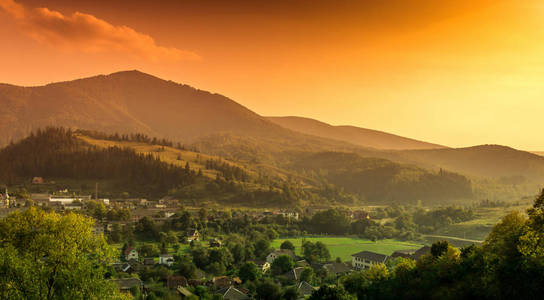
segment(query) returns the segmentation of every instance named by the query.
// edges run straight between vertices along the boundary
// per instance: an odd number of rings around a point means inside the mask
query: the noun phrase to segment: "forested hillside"
[[[116,197],[123,193],[135,196],[157,198],[169,195],[192,203],[209,202],[258,207],[293,206],[316,204],[360,205],[366,203],[414,203],[419,200],[435,204],[472,197],[471,182],[463,176],[445,171],[431,172],[414,166],[395,163],[385,159],[365,158],[353,153],[333,152],[298,151],[283,152],[283,159],[273,166],[254,161],[232,161],[225,158],[192,151],[165,139],[151,138],[144,134],[106,134],[88,131],[73,131],[61,128],[40,130],[18,143],[8,146],[0,151],[0,163],[4,169],[0,176],[0,184],[15,185],[29,183],[34,176],[61,183],[66,181],[77,182],[91,191],[95,181],[103,182],[101,189],[104,194]]]
[[[384,159],[363,157],[352,153],[325,152],[302,156],[292,164],[293,168],[314,178],[322,178],[335,185],[344,188],[347,192],[355,194],[368,201],[374,203],[394,202],[399,203],[415,203],[418,199],[430,203],[437,203],[459,199],[470,199],[472,195],[471,181],[464,176],[443,170],[436,172],[429,171],[415,166],[395,163]]]
[[[0,179],[8,185],[28,181],[34,176],[38,176],[52,179],[91,180],[112,180],[119,189],[129,190],[134,194],[160,195],[169,189],[176,186],[187,186],[194,183],[198,176],[194,171],[176,167],[161,161],[152,155],[137,154],[134,150],[127,148],[112,147],[101,149],[87,145],[75,137],[72,131],[59,128],[48,128],[47,130],[39,131],[18,143],[11,145],[0,151],[0,164],[2,168]]]

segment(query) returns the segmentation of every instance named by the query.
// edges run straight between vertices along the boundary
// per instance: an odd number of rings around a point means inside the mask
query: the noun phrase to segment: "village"
[[[95,220],[94,233],[103,236],[119,250],[119,261],[111,265],[110,280],[116,283],[121,291],[137,296],[154,293],[188,300],[203,289],[210,295],[221,295],[222,299],[250,299],[259,289],[251,281],[268,279],[284,287],[292,287],[300,299],[310,295],[322,283],[333,282],[350,273],[366,269],[377,264],[392,264],[398,258],[416,260],[430,251],[430,247],[424,246],[419,249],[399,249],[390,255],[364,250],[353,253],[350,261],[343,261],[339,258],[332,259],[326,246],[317,242],[321,248],[317,254],[309,254],[306,248],[313,244],[302,242],[302,248],[298,252],[289,240],[283,242],[278,250],[270,246],[270,242],[281,236],[297,238],[306,234],[298,229],[303,217],[307,219],[320,210],[252,210],[226,211],[199,209],[185,209],[179,199],[165,198],[154,201],[143,199],[105,199],[90,195],[79,195],[66,189],[51,193],[32,193],[25,200],[10,196],[7,188],[0,196],[0,216],[4,216],[13,211],[24,209],[28,206],[37,206],[43,209],[64,212],[72,211],[92,216]],[[247,251],[240,257],[234,257],[237,246],[232,243],[234,233],[246,235],[245,247],[256,248],[261,241],[266,244],[262,250]],[[364,210],[343,211],[349,222],[369,222],[371,216]],[[224,266],[218,268],[194,262],[199,252],[207,252],[210,261],[215,254]],[[230,232],[222,227],[229,223],[241,222],[248,225],[247,230],[251,231],[251,226],[265,234],[234,230]],[[169,233],[159,232],[159,238],[149,237],[148,233],[159,229]],[[33,183],[39,184],[40,178],[34,178]],[[180,221],[185,224],[178,226],[173,224]],[[188,268],[193,271],[180,271]],[[249,268],[250,275],[245,274]]]

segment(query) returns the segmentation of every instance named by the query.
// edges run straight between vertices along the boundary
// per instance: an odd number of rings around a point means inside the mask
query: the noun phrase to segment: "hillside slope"
[[[352,126],[333,126],[323,122],[308,118],[288,116],[290,117],[267,117],[267,119],[281,126],[301,133],[313,135],[325,138],[343,141],[366,147],[378,149],[402,150],[423,149],[429,149],[446,148],[443,146],[420,141],[391,134],[384,132]]]
[[[452,149],[418,150],[406,151],[401,151],[397,153],[402,158],[420,165],[435,166],[469,175],[493,178],[517,177],[519,176],[536,181],[544,179],[544,157],[529,152],[517,150],[509,147],[496,145],[483,145],[471,147]]]

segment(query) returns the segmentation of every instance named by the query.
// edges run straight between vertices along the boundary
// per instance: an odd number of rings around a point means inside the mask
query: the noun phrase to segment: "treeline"
[[[122,134],[116,133],[110,134],[102,132],[90,130],[79,129],[74,132],[97,139],[108,140],[112,141],[125,142],[133,142],[144,143],[152,145],[157,145],[165,147],[171,147],[176,148],[180,150],[189,150],[185,145],[178,142],[174,142],[165,138],[149,137],[148,135],[141,133]],[[190,151],[199,152],[198,150],[193,147]]]
[[[296,162],[291,167],[318,180],[326,179],[330,183],[343,188],[346,192],[356,195],[360,198],[372,203],[384,203],[415,204],[419,199],[427,203],[441,203],[448,200],[472,198],[472,188],[471,181],[464,176],[443,170],[435,173],[412,166],[398,164],[387,160],[374,158],[367,158],[351,153],[326,152],[303,157]]]
[[[241,168],[227,163],[218,159],[217,160],[213,159],[209,159],[205,161],[205,168],[209,170],[216,170],[220,172],[220,173],[226,181],[233,180],[243,181],[245,182],[250,180],[251,176],[245,171]]]
[[[34,176],[58,179],[64,178],[82,180],[90,179],[95,180],[113,180],[118,187],[125,190],[130,189],[132,194],[149,195],[157,196],[166,193],[170,188],[189,185],[195,182],[197,175],[192,171],[181,168],[162,162],[151,154],[146,155],[138,154],[134,150],[115,147],[103,149],[87,145],[75,138],[71,130],[60,128],[48,128],[44,130],[39,130],[17,144],[11,145],[0,151],[0,164],[3,170],[0,174],[0,179],[8,184],[14,184],[24,180],[29,180]]]
[[[463,222],[468,221],[474,219],[474,214],[473,210],[469,208],[457,207],[450,206],[450,207],[436,209],[430,211],[426,211],[422,209],[417,210],[413,215],[413,220],[418,226],[420,231],[424,233],[429,233],[439,228],[444,227],[451,224]]]

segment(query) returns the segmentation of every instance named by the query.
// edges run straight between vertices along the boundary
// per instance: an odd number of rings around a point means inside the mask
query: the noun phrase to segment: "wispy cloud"
[[[196,53],[175,48],[159,46],[151,36],[139,32],[127,26],[119,26],[113,25],[92,15],[79,12],[75,12],[71,15],[63,15],[62,13],[45,8],[28,8],[12,0],[0,0],[0,8],[12,16],[20,26],[23,31],[38,41],[62,48],[87,52],[100,52],[117,51],[127,53],[156,62],[163,61],[195,60],[200,58]]]

